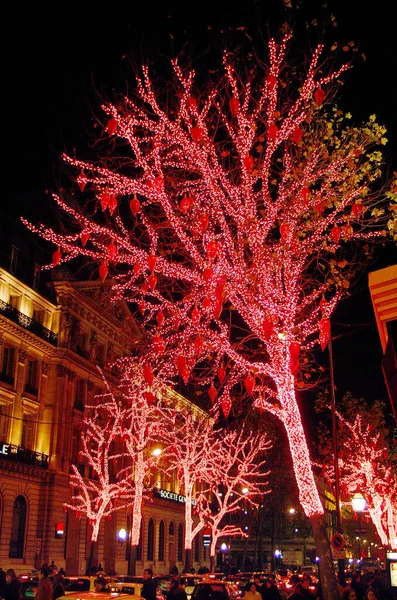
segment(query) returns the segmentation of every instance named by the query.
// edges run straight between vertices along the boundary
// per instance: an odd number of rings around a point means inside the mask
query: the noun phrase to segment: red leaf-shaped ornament
[[[200,321],[201,314],[197,307],[194,307],[193,311],[192,309],[191,318],[192,320],[195,325],[198,325]]]
[[[262,324],[262,328],[263,338],[267,341],[269,340],[272,334],[274,329],[274,325],[272,321],[271,321],[268,317],[264,318]]]
[[[161,336],[155,335],[152,340],[152,344],[153,346],[154,352],[158,354],[162,354],[164,352],[165,348],[165,344],[163,339]]]
[[[287,241],[290,235],[291,229],[290,225],[287,223],[282,223],[280,227],[280,233],[281,237],[284,242]]]
[[[266,80],[267,83],[270,88],[273,89],[275,86],[277,82],[277,79],[275,75],[269,74]]]
[[[108,209],[111,216],[113,215],[116,209],[118,204],[116,196],[112,195],[109,195],[108,204]]]
[[[319,201],[321,202],[316,203],[314,207],[316,211],[319,215],[322,215],[325,209],[325,202],[323,201]]]
[[[217,371],[217,375],[220,383],[223,384],[223,382],[225,379],[226,375],[226,371],[224,367],[219,367]]]
[[[182,374],[182,378],[185,384],[186,386],[189,380],[190,375],[190,371],[187,369],[185,369]]]
[[[57,266],[61,260],[62,256],[60,249],[58,248],[52,255],[52,262],[53,266]]]
[[[108,267],[106,263],[102,263],[99,268],[99,274],[101,282],[103,283],[106,278],[108,274]]]
[[[341,229],[336,225],[335,224],[331,232],[335,244],[338,244],[341,234]]]
[[[221,408],[225,418],[227,419],[230,413],[231,407],[232,406],[231,401],[229,395],[224,395],[221,400]]]
[[[146,382],[149,386],[152,386],[154,379],[154,375],[150,368],[151,367],[147,364],[145,364],[143,368],[143,375]]]
[[[329,319],[324,318],[319,321],[319,328],[320,332],[319,337],[321,348],[324,351],[327,346],[330,339],[331,329],[331,324]]]
[[[217,396],[217,392],[216,389],[213,384],[212,384],[208,391],[208,394],[210,398],[212,404],[214,404],[215,400]]]
[[[278,131],[278,128],[276,124],[275,123],[271,123],[269,126],[267,134],[268,139],[273,140],[273,141],[276,139]]]
[[[150,271],[153,272],[155,268],[157,260],[157,258],[155,254],[150,254],[147,259],[148,266]]]
[[[118,122],[117,119],[113,118],[112,118],[107,122],[107,126],[106,127],[109,135],[114,135],[116,131],[118,126]]]
[[[154,185],[156,190],[159,192],[160,192],[163,190],[164,186],[164,178],[161,176],[157,176],[154,181]]]
[[[239,101],[236,97],[232,97],[229,102],[229,106],[231,113],[233,117],[236,117],[239,111],[240,105],[239,106]]]
[[[151,291],[153,292],[157,284],[157,277],[156,277],[153,272],[148,278],[147,281]]]
[[[218,300],[214,305],[213,310],[213,315],[215,319],[219,319],[221,315],[223,306],[222,302]]]
[[[248,374],[245,379],[244,382],[244,384],[248,394],[251,396],[253,392],[254,388],[255,381],[251,374]]]
[[[156,398],[152,392],[147,392],[147,391],[143,393],[143,396],[146,401],[148,406],[152,406],[155,403],[156,399]]]
[[[165,317],[163,312],[161,311],[159,311],[156,316],[156,320],[158,327],[161,327],[164,321]]]
[[[140,262],[137,261],[133,266],[133,272],[135,276],[139,275],[139,274],[142,270],[142,266]]]
[[[204,344],[204,340],[203,336],[199,335],[194,339],[194,347],[195,353],[196,355],[200,355],[203,349]]]
[[[303,134],[302,130],[298,127],[296,127],[291,138],[294,143],[298,144],[301,142]]]
[[[134,217],[136,217],[140,209],[140,203],[136,196],[134,196],[131,200],[129,205],[130,207],[130,209]]]
[[[304,186],[301,191],[301,196],[304,203],[307,204],[310,194],[310,190],[308,187]]]
[[[183,355],[179,355],[175,360],[175,362],[179,375],[183,376],[184,371],[186,371],[187,367],[186,359]]]
[[[110,196],[109,192],[105,191],[101,193],[101,194],[99,197],[100,202],[102,211],[105,212],[105,211],[108,207]]]
[[[194,109],[197,107],[197,102],[195,98],[193,97],[189,97],[187,100],[187,106],[191,109],[193,110]]]
[[[291,342],[289,347],[291,359],[295,362],[297,362],[299,359],[301,348],[300,344],[298,342],[294,341],[292,342]]]
[[[87,184],[88,180],[84,173],[82,173],[77,177],[77,181],[80,191],[83,192]]]
[[[210,260],[214,260],[217,254],[218,250],[218,245],[216,241],[215,240],[211,240],[206,246],[206,249],[207,255]]]
[[[193,141],[197,143],[201,141],[203,137],[203,131],[200,127],[194,126],[196,127],[192,127],[190,131]]]
[[[212,279],[213,275],[213,271],[211,267],[207,267],[203,272],[203,277],[204,279],[207,283]]]
[[[81,242],[83,247],[85,247],[87,242],[88,241],[90,236],[89,232],[82,232],[81,235]]]
[[[243,160],[243,162],[245,169],[249,172],[251,171],[254,165],[254,161],[252,157],[250,155],[246,155]]]
[[[352,206],[352,213],[355,219],[358,220],[360,217],[363,210],[363,206],[362,205],[358,203],[354,203]]]
[[[138,302],[138,308],[142,315],[143,315],[145,308],[146,305],[144,301],[142,300]]]
[[[181,199],[179,206],[183,214],[187,214],[188,213],[192,210],[194,202],[194,199],[190,196],[186,196]]]
[[[315,91],[314,96],[315,100],[317,105],[320,107],[323,103],[326,97],[326,95],[324,91],[320,88],[319,88]]]
[[[117,248],[113,241],[108,245],[107,250],[108,256],[111,261],[114,259],[117,253]]]
[[[203,213],[199,218],[198,222],[199,224],[201,234],[204,234],[208,227],[209,222],[209,218],[207,213]]]

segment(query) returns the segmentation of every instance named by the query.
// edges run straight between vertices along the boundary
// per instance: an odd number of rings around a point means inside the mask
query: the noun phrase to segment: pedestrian
[[[6,579],[6,584],[4,596],[4,600],[21,600],[22,592],[21,584],[17,577],[14,569],[9,569],[5,571]]]
[[[42,568],[42,577],[38,584],[37,591],[35,596],[35,600],[52,600],[53,592],[53,586],[51,581],[49,578],[49,568]]]
[[[287,600],[303,600],[302,586],[300,582],[300,581],[294,583],[294,585],[293,592],[289,595]]]
[[[153,572],[151,568],[146,568],[148,569],[144,569],[143,575],[144,581],[140,594],[141,597],[145,598],[145,600],[156,600],[156,584],[153,578]]]
[[[281,600],[281,596],[280,591],[279,591],[277,586],[271,577],[268,577],[262,587],[262,591],[261,592],[263,600]]]
[[[367,586],[362,583],[361,578],[361,574],[358,572],[354,572],[352,576],[350,587],[355,590],[357,598],[357,600],[363,600],[365,592]]]
[[[380,596],[378,596],[373,588],[369,587],[366,592],[364,599],[365,600],[380,600]]]
[[[262,600],[262,598],[261,594],[257,590],[256,584],[254,582],[250,582],[249,590],[244,594],[244,600]]]
[[[54,576],[53,581],[53,593],[52,600],[56,600],[60,597],[65,595],[65,590],[63,582],[63,578],[62,574],[58,573]]]
[[[187,595],[185,590],[182,586],[181,588],[179,577],[178,579],[176,576],[171,579],[170,584],[170,589],[166,594],[167,600],[187,600]]]
[[[261,594],[262,600],[263,600],[263,586],[259,576],[255,575],[253,580],[256,586],[257,591]]]
[[[302,593],[305,600],[315,600],[317,599],[317,595],[312,591],[313,587],[312,580],[310,576],[308,575],[304,575],[301,581]]]
[[[6,576],[5,572],[1,567],[0,570],[0,597],[3,598],[4,598],[5,589],[7,584]]]
[[[354,589],[350,587],[348,587],[344,589],[343,593],[342,600],[357,600],[357,598],[356,593]]]
[[[101,592],[105,590],[106,582],[105,578],[101,576],[100,576],[98,577],[97,577],[94,584],[95,592]]]

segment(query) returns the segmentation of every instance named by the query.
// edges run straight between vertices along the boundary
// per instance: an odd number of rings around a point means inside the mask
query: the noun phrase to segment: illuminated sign
[[[162,489],[157,489],[159,490],[156,490],[160,498],[169,500],[180,503],[185,503],[186,499],[184,495],[181,495],[171,491]],[[192,498],[192,504],[194,505],[196,504],[196,500]]]
[[[0,454],[7,455],[9,454],[9,448],[10,448],[9,444],[1,443],[0,444]]]

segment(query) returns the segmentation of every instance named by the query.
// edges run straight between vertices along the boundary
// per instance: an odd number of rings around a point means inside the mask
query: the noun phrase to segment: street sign
[[[357,528],[353,530],[355,531],[353,532],[358,533],[367,533],[367,529],[365,528]]]
[[[346,559],[346,554],[345,550],[338,550],[332,549],[332,556],[334,560]]]
[[[345,545],[345,541],[343,535],[339,533],[336,533],[332,536],[331,541],[331,545],[333,549],[338,551],[343,549]]]

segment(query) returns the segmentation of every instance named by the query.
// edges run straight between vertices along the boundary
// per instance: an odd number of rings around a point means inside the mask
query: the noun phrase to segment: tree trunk
[[[93,565],[96,547],[97,545],[97,541],[95,540],[91,540],[90,554],[87,560],[86,574],[89,575],[91,574],[91,569]]]
[[[129,553],[128,564],[128,575],[134,575],[136,574],[136,570],[137,550],[137,545],[131,545]]]
[[[190,570],[192,566],[192,550],[191,548],[187,549],[185,547],[185,571],[186,573],[190,573]]]
[[[315,515],[310,518],[313,532],[313,536],[316,544],[316,552],[320,558],[319,573],[323,600],[340,600],[340,595],[334,569],[332,555],[329,540],[326,529],[324,515]]]
[[[216,556],[212,555],[210,557],[210,572],[213,573],[214,571],[214,567],[215,557]]]

